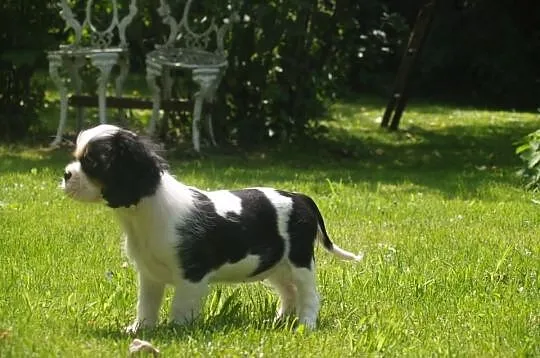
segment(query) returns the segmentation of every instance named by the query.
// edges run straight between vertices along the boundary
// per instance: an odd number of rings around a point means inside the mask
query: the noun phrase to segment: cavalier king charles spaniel
[[[75,160],[66,166],[61,187],[68,197],[85,202],[106,202],[118,218],[126,237],[126,251],[138,271],[138,298],[136,320],[127,328],[128,332],[136,332],[140,327],[155,327],[166,284],[173,285],[175,289],[170,315],[173,323],[184,324],[192,321],[198,314],[210,282],[245,282],[266,280],[276,291],[280,298],[276,319],[295,312],[299,323],[311,329],[315,328],[320,304],[316,286],[314,248],[317,238],[326,250],[343,259],[360,261],[362,257],[341,249],[329,239],[321,213],[313,200],[304,194],[262,187],[233,190],[206,191],[180,183],[169,173],[167,164],[156,151],[151,142],[128,130],[110,125],[100,125],[80,133],[76,141]]]

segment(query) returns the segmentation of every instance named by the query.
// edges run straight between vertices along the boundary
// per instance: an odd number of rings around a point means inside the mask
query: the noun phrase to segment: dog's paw
[[[139,321],[136,321],[124,328],[124,332],[128,334],[129,335],[135,335],[141,327],[141,325]]]
[[[301,333],[305,331],[313,331],[315,330],[317,326],[316,319],[305,318],[301,318],[298,322],[298,326],[296,327],[296,331]]]
[[[181,317],[171,318],[170,323],[173,326],[179,326],[177,327],[187,326],[191,325],[195,320],[195,318],[191,316],[187,316],[185,317]]]
[[[125,326],[124,332],[130,335],[134,335],[142,329],[150,329],[154,327],[154,324],[138,320],[135,320],[132,324],[126,327]]]

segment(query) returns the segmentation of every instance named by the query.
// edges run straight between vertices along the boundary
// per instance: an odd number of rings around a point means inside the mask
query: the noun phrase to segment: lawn
[[[322,301],[318,330],[311,332],[271,324],[278,300],[265,285],[214,286],[200,320],[188,327],[170,327],[164,323],[155,330],[137,335],[158,347],[165,357],[264,356],[287,357],[343,357],[367,354],[397,356],[540,356],[540,244],[538,238],[540,216],[534,193],[525,191],[515,172],[520,163],[511,144],[520,137],[538,128],[538,114],[532,114],[439,106],[414,102],[405,114],[400,132],[390,133],[377,128],[385,104],[374,100],[335,104],[329,123],[328,141],[234,154],[215,153],[198,159],[175,152],[169,156],[174,173],[183,182],[207,189],[271,186],[307,193],[317,201],[324,215],[331,238],[343,248],[366,253],[364,261],[358,264],[338,261],[319,247],[317,253],[318,280]],[[70,147],[53,150],[33,146],[0,144],[0,357],[126,356],[132,338],[121,331],[133,319],[136,296],[135,275],[122,253],[119,227],[105,205],[82,205],[65,198],[57,187],[65,165],[70,159]]]

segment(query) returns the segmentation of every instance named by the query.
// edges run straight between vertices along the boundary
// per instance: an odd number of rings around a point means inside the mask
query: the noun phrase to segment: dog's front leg
[[[199,315],[202,303],[208,291],[208,283],[204,280],[200,282],[194,283],[187,281],[183,281],[176,285],[171,310],[171,322],[175,324],[179,324],[183,325],[191,322]]]
[[[125,329],[129,333],[134,333],[141,328],[151,328],[155,326],[158,320],[159,310],[163,297],[165,285],[164,283],[154,281],[143,274],[139,272],[138,279],[139,283],[138,290],[137,317],[135,321]]]

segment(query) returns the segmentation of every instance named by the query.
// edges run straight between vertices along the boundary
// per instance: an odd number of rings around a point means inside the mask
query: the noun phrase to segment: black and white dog
[[[267,188],[254,188],[239,190],[205,191],[179,183],[168,171],[168,165],[153,149],[151,144],[130,131],[110,125],[100,125],[79,133],[74,154],[76,160],[65,167],[62,189],[71,198],[87,202],[105,201],[114,211],[120,222],[126,235],[126,251],[138,270],[138,300],[136,321],[127,328],[131,333],[142,327],[155,326],[166,283],[175,286],[171,312],[172,322],[184,324],[196,317],[210,282],[242,282],[267,280],[281,297],[276,319],[296,310],[299,322],[309,328],[315,328],[320,304],[315,282],[314,247],[317,237],[327,250],[344,259],[360,261],[362,257],[343,250],[330,241],[320,212],[313,200],[306,195]]]

